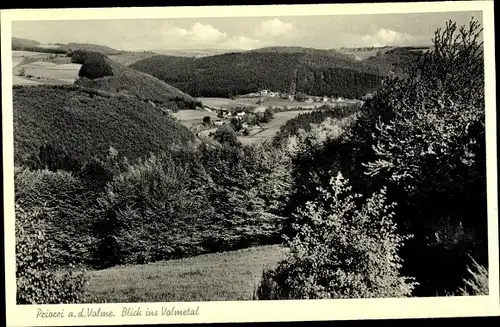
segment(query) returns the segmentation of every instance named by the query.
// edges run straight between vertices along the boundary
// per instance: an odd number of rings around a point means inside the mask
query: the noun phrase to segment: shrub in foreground
[[[61,273],[54,271],[51,264],[54,253],[51,251],[53,247],[50,240],[46,237],[46,231],[49,227],[48,223],[45,221],[41,210],[24,211],[22,207],[16,206],[16,281],[17,287],[16,298],[18,304],[51,304],[78,303],[83,301],[85,294],[86,279],[84,273],[67,272]]]
[[[474,295],[489,295],[489,274],[487,268],[479,264],[474,260],[472,266],[468,267],[469,278],[464,279],[464,286],[459,289],[459,295]]]
[[[284,261],[280,262],[275,270],[265,272],[256,294],[259,299],[312,299],[402,297],[410,295],[416,283],[410,278],[399,275],[401,260],[397,253],[407,236],[401,236],[396,233],[396,225],[393,221],[393,204],[386,204],[386,195],[384,189],[372,195],[364,204],[360,204],[360,195],[350,195],[351,188],[339,172],[337,177],[330,180],[331,189],[320,189],[320,196],[314,201],[308,202],[304,208],[298,210],[297,215],[302,224],[293,224],[297,234],[287,242],[290,249],[288,256]]]

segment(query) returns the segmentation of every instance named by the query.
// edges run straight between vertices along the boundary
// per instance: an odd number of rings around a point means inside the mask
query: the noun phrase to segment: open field
[[[82,65],[71,63],[70,58],[57,56],[52,54],[32,52],[22,51],[13,51],[13,85],[38,84],[58,85],[71,84],[78,78],[78,73]]]
[[[98,271],[90,271],[89,292],[89,302],[124,302],[171,302],[233,300],[251,300],[253,293],[257,286],[263,271],[267,267],[275,267],[283,257],[284,251],[280,246],[262,246],[235,251],[209,254],[184,259],[165,261],[150,264],[140,265],[120,266]]]
[[[202,123],[202,121],[205,116],[209,116],[213,118],[217,117],[217,112],[211,112],[204,110],[181,110],[172,114],[176,117],[178,120],[179,118],[180,123],[189,128]]]
[[[347,54],[353,55],[356,59],[357,60],[364,60],[370,57],[376,56],[378,52],[383,51],[388,51],[394,48],[391,48],[388,47],[383,49],[377,48],[371,49],[369,50],[355,51],[352,49],[341,49],[340,51]]]
[[[221,107],[226,108],[245,107],[243,106],[250,107],[257,107],[256,103],[258,99],[254,98],[238,98],[234,100],[227,98],[213,98],[199,97],[198,99],[203,103],[201,104],[208,106],[208,107],[219,108]]]
[[[219,108],[222,107],[226,108],[243,107],[253,107],[258,112],[263,112],[268,106],[284,108],[282,107],[287,106],[288,108],[295,107],[300,107],[304,108],[313,109],[316,107],[319,107],[325,104],[324,102],[307,102],[291,101],[286,99],[259,97],[261,98],[251,97],[238,97],[234,100],[226,98],[198,98],[203,104],[209,107]],[[333,105],[332,102],[328,104]]]
[[[304,110],[298,110],[275,113],[274,118],[271,122],[262,124],[262,128],[256,126],[251,129],[251,134],[247,136],[239,136],[238,139],[244,144],[248,144],[267,139],[273,138],[279,130],[281,126],[285,124],[289,120],[301,113],[307,112],[315,107]],[[209,116],[213,119],[217,117],[216,112],[211,112],[203,110],[181,110],[172,114],[179,119],[180,123],[189,128],[202,124],[202,121],[205,116]],[[216,128],[205,130],[199,135],[207,135],[211,132],[215,132]],[[225,119],[225,123],[229,123],[230,119]]]
[[[274,119],[270,122],[263,125],[263,129],[258,128],[254,129],[255,132],[248,136],[239,136],[238,139],[244,144],[248,144],[259,141],[273,138],[282,126],[289,120],[295,117],[299,114],[304,112],[308,112],[310,110],[299,110],[295,111],[280,112],[274,114]]]
[[[43,84],[42,82],[25,78],[26,77],[16,76],[14,74],[12,82],[14,86],[15,85],[39,85]]]

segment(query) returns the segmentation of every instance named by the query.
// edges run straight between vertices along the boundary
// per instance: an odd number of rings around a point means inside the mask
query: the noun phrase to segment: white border
[[[7,10],[1,11],[2,67],[2,83],[3,91],[2,114],[3,134],[4,212],[6,283],[7,326],[62,325],[94,325],[205,322],[229,322],[292,321],[402,318],[439,317],[495,316],[500,313],[498,237],[497,173],[496,150],[496,118],[494,34],[494,13],[492,1],[462,1],[454,2],[370,4],[239,6],[136,8],[65,9]],[[11,63],[11,22],[15,20],[70,20],[211,17],[242,17],[334,15],[442,12],[447,11],[483,11],[486,97],[487,177],[489,266],[490,282],[490,296],[466,297],[388,299],[317,300],[297,301],[241,301],[178,303],[152,303],[18,306],[15,300],[15,261],[13,167],[12,84]],[[179,316],[120,318],[122,306],[159,309],[163,306],[181,308],[200,307],[198,316]],[[83,308],[99,308],[116,311],[116,318],[66,318],[69,311],[79,312]],[[44,310],[65,310],[65,319],[35,319],[37,308]]]

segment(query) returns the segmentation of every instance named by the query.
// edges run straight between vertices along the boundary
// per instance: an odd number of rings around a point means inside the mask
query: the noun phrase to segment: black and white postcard
[[[492,1],[426,2],[422,3],[193,7],[2,10],[2,45],[4,216],[8,326],[16,326],[337,320],[389,318],[487,316],[499,314],[499,282],[494,31]]]

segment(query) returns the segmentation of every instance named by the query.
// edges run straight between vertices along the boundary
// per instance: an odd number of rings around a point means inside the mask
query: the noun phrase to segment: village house
[[[218,121],[214,121],[214,125],[216,126],[220,126],[224,124],[224,122],[220,120],[216,120]]]
[[[330,99],[326,96],[323,97],[323,102],[328,102],[329,100]]]

